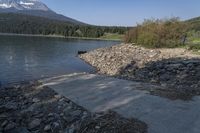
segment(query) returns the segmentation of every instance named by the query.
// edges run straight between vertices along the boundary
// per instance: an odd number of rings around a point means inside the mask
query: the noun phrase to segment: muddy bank
[[[76,104],[70,100],[64,97],[59,95],[51,89],[43,86],[37,82],[31,82],[33,83],[22,84],[4,88],[0,88],[0,133],[43,133],[47,132],[52,133],[99,133],[103,132],[108,133],[121,133],[122,131],[126,133],[147,133],[147,128],[146,124],[136,119],[127,119],[122,117],[116,113],[111,111],[107,112],[97,113],[93,113]]]
[[[164,88],[150,93],[166,97],[173,99],[182,99],[184,100],[191,99],[193,96],[200,95],[200,56],[198,55],[192,54],[192,52],[182,48],[168,49],[148,49],[130,44],[121,44],[113,47],[105,48],[98,49],[79,56],[81,58],[93,66],[96,67],[99,73],[114,76],[120,78],[137,81],[150,83],[157,84]]]

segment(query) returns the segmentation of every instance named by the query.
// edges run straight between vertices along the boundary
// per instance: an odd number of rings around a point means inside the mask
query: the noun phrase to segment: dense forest
[[[106,33],[110,33],[125,34],[126,32],[129,28],[127,27],[114,27],[98,26],[88,25],[86,24],[82,25],[78,25],[68,22],[61,21],[38,17],[26,15],[9,13],[4,13],[0,14],[0,32],[3,33],[8,33],[27,34],[32,34],[51,35],[62,35],[68,37],[66,36],[80,37],[84,37],[97,38],[102,36]]]

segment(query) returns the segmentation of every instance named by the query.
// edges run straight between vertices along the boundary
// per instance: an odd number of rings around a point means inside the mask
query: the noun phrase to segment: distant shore
[[[70,39],[74,39],[89,40],[98,40],[113,41],[121,41],[123,40],[117,39],[111,39],[97,38],[84,37],[80,37],[66,36],[67,37],[60,35],[49,35],[35,34],[24,34],[10,33],[0,33],[0,36],[18,36],[33,37],[41,37],[56,38],[64,38],[68,39],[66,38]]]

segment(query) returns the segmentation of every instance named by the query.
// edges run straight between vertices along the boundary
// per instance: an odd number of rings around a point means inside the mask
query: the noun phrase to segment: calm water
[[[94,72],[94,69],[92,67],[85,63],[76,56],[78,50],[84,50],[88,51],[97,48],[110,46],[119,43],[115,41],[106,41],[86,40],[68,39],[50,38],[34,37],[4,36],[0,36],[0,82],[4,85],[8,83],[38,79],[45,77],[54,76],[62,74],[66,74],[76,72]]]

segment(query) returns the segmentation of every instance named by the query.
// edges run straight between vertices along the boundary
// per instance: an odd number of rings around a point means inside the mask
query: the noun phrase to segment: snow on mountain
[[[0,13],[15,13],[29,15],[34,16],[43,17],[56,20],[70,22],[76,24],[82,25],[86,23],[84,23],[80,22],[71,18],[58,14],[50,9],[43,3],[39,0],[0,0]]]
[[[8,4],[2,3],[1,5],[0,3],[0,8],[11,8],[12,6]]]
[[[35,10],[48,11],[50,10],[46,5],[38,0],[0,0],[0,8],[5,9],[10,9],[14,10],[12,9],[19,10]]]

